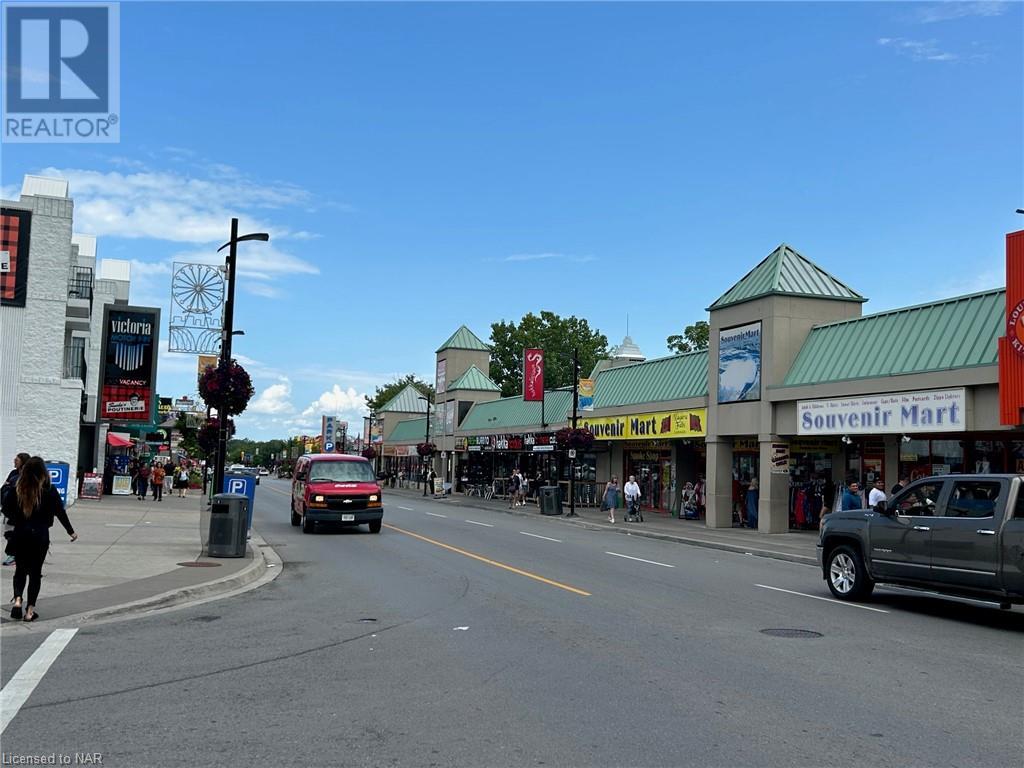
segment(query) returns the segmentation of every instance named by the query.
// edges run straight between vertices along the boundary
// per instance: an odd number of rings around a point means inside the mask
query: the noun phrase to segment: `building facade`
[[[750,526],[767,533],[814,528],[848,484],[857,481],[862,489],[880,479],[887,491],[900,480],[954,472],[1024,472],[1024,431],[1018,421],[1024,407],[1024,376],[1018,389],[1000,383],[1000,346],[1013,350],[1006,337],[1020,324],[1020,358],[1024,359],[1024,297],[1000,289],[863,316],[865,297],[784,243],[770,253],[711,306],[709,349],[647,361],[631,342],[595,368],[594,410],[578,413],[578,425],[595,433],[593,448],[576,456],[576,502],[595,505],[607,480],[634,475],[643,490],[643,503],[653,512],[701,519],[708,527]],[[432,434],[443,433],[433,465],[455,492],[501,494],[514,467],[539,484],[559,484],[567,494],[570,463],[554,443],[554,432],[569,424],[572,396],[568,389],[545,393],[544,403],[498,397],[498,387],[484,375],[490,365],[486,345],[464,327],[455,333],[476,357],[464,361],[443,347],[437,353],[438,372],[453,382],[437,399],[461,402],[457,378],[468,371],[479,395],[465,410],[457,406],[454,418],[434,414]],[[1008,272],[1018,269],[1024,281],[1024,258],[1024,232],[1008,236]],[[384,450],[400,451],[396,435],[410,441],[412,424],[400,421],[384,433]],[[452,358],[464,369],[450,376]]]

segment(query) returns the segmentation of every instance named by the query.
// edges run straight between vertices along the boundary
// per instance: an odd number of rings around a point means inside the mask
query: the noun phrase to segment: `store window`
[[[932,466],[932,475],[941,475],[964,472],[964,454],[963,443],[958,440],[931,440]]]

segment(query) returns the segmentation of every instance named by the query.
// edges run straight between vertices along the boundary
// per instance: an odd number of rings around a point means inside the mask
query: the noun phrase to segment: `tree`
[[[540,348],[545,350],[545,388],[549,390],[572,385],[572,351],[575,346],[578,350],[581,377],[587,377],[598,361],[608,356],[608,341],[605,335],[591,328],[586,320],[573,316],[563,318],[553,312],[542,311],[539,316],[529,313],[518,323],[501,321],[491,324],[492,351],[489,376],[501,387],[502,396],[508,397],[522,393],[523,350],[527,348]]]
[[[683,335],[672,335],[666,338],[667,347],[675,354],[680,354],[707,349],[709,345],[709,325],[707,321],[702,320],[685,327]]]
[[[411,384],[422,394],[428,396],[433,403],[434,399],[434,386],[416,378],[414,374],[409,374],[396,380],[392,383],[376,388],[373,398],[366,394],[365,398],[368,409],[374,412],[378,411],[407,386]]]
[[[198,457],[201,453],[197,438],[198,429],[189,426],[188,419],[184,414],[181,414],[176,421],[174,428],[181,434],[181,438],[179,442],[179,449],[184,451],[190,457]]]

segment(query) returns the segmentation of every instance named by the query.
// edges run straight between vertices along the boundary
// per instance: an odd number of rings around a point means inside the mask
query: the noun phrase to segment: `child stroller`
[[[626,504],[625,511],[625,522],[643,522],[643,517],[639,501],[639,497],[626,496],[625,500]]]

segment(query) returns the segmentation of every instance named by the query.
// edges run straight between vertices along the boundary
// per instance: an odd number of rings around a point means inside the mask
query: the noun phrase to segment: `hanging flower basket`
[[[228,364],[220,363],[216,366],[208,366],[199,379],[199,393],[207,405],[217,409],[219,414],[237,415],[243,412],[255,392],[250,376],[236,360],[232,359]]]
[[[557,431],[555,436],[557,444],[561,449],[571,448],[585,451],[591,448],[595,439],[593,434],[590,430],[583,428],[572,429],[570,428],[564,428]]]
[[[364,448],[360,455],[367,459],[372,461],[376,458],[377,454],[376,450],[371,446]]]
[[[433,443],[421,443],[417,445],[417,452],[419,456],[424,457],[432,456],[436,451],[436,445]]]
[[[197,430],[196,439],[200,449],[204,456],[209,457],[216,453],[220,422],[218,418],[212,418],[205,421],[201,427]],[[235,433],[235,427],[232,419],[227,419],[227,438],[230,439]]]

